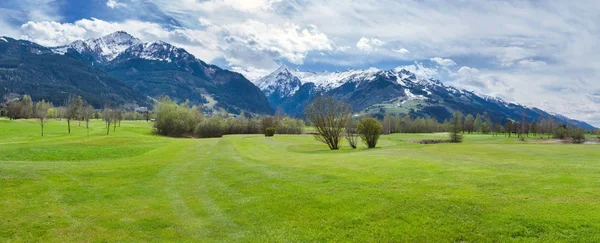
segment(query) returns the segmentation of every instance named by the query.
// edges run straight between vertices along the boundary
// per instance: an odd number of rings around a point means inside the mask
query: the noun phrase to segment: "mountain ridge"
[[[381,116],[385,113],[410,114],[415,116],[430,117],[442,121],[449,119],[453,112],[457,110],[467,114],[478,114],[489,113],[494,122],[502,122],[507,119],[520,120],[521,112],[525,111],[529,120],[537,120],[547,117],[551,117],[566,124],[571,124],[593,130],[595,127],[585,122],[550,113],[538,108],[525,106],[488,95],[475,94],[475,92],[444,85],[440,80],[420,78],[415,74],[405,69],[384,70],[373,68],[358,70],[353,69],[341,72],[303,72],[290,69],[283,65],[272,73],[256,81],[270,101],[272,106],[292,115],[302,117],[302,109],[312,99],[319,95],[329,95],[348,102],[357,114],[368,114]],[[294,90],[283,94],[280,90]]]
[[[242,75],[204,62],[185,50],[163,41],[143,42],[124,31],[119,31],[99,38],[77,41],[67,45],[50,48],[58,55],[69,55],[69,53],[78,53],[92,65],[118,78],[131,87],[152,97],[167,95],[173,99],[180,102],[188,100],[194,103],[205,104],[207,109],[212,110],[222,109],[235,114],[246,112],[261,114],[272,114],[273,110],[262,92]],[[208,100],[215,100],[216,104],[209,103]]]
[[[35,100],[45,99],[56,104],[63,104],[67,99],[69,95],[80,95],[98,109],[106,104],[114,105],[135,104],[144,106],[149,104],[145,96],[127,86],[119,80],[100,70],[96,69],[85,63],[82,57],[77,55],[57,55],[50,49],[29,41],[18,40],[7,37],[1,37],[0,42],[0,97],[10,94],[29,95]]]

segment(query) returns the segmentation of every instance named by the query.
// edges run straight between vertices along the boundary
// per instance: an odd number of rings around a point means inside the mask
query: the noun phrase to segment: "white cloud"
[[[431,78],[435,78],[437,77],[439,73],[437,69],[433,68],[429,68],[424,66],[423,63],[417,62],[416,62],[412,65],[410,65],[400,66],[394,69],[397,71],[399,71],[403,69],[409,71],[413,73],[418,77],[427,79]]]
[[[250,67],[246,68],[236,66],[231,69],[234,71],[243,74],[246,78],[252,81],[255,81],[270,74],[274,70],[270,69],[266,69]]]
[[[224,37],[227,46],[226,53],[230,54],[233,52],[250,52],[256,54],[265,55],[269,56],[273,60],[281,58],[295,64],[302,64],[308,52],[315,51],[329,51],[333,50],[334,46],[333,42],[325,34],[321,32],[314,26],[309,26],[305,28],[299,26],[291,23],[287,23],[279,26],[277,25],[267,24],[252,20],[241,23],[226,25],[215,27],[215,30],[221,33]],[[236,58],[246,58],[243,56],[236,56]],[[252,62],[252,60],[243,60],[245,61]]]
[[[206,27],[213,26],[213,24],[211,20],[203,17],[199,17],[201,18],[198,18],[198,21],[202,27]]]
[[[204,23],[204,30],[182,28],[176,29],[166,29],[155,23],[132,20],[118,23],[105,21],[97,19],[84,19],[71,23],[62,23],[50,21],[34,22],[29,22],[20,27],[24,38],[48,46],[55,46],[67,44],[77,40],[97,38],[119,30],[123,30],[145,41],[163,40],[186,49],[201,59],[210,62],[216,58],[224,58],[230,66],[240,70],[250,70],[255,71],[276,68],[278,60],[284,60],[296,64],[302,64],[308,53],[313,52],[332,51],[336,48],[334,43],[314,26],[301,27],[291,23],[287,23],[279,25],[267,24],[251,20],[240,23],[217,26],[206,20],[198,19]]]
[[[402,54],[406,54],[410,53],[410,51],[404,48],[400,48],[402,49],[393,50],[394,52]]]
[[[84,19],[71,23],[61,23],[52,21],[28,22],[21,26],[22,38],[47,46],[56,46],[68,44],[74,41],[100,37],[112,33],[116,31],[123,30],[144,41],[150,41],[163,40],[186,49],[198,57],[210,62],[217,57],[222,56],[219,49],[218,38],[215,34],[210,32],[190,29],[180,29],[168,30],[155,23],[134,20],[130,20],[123,22],[110,22],[92,18],[93,19]]]
[[[456,64],[453,60],[449,59],[446,59],[438,57],[433,57],[435,58],[431,58],[430,60],[436,63],[440,66],[445,67],[445,68],[455,66]]]
[[[126,6],[126,4],[118,2],[117,0],[108,0],[106,4],[109,7],[115,9],[113,8],[124,7]]]
[[[363,37],[357,42],[356,46],[359,50],[367,52],[373,52],[371,51],[377,50],[378,47],[380,47],[385,43],[380,40],[375,38],[367,38]]]
[[[191,5],[205,11],[215,11],[221,9],[228,8],[243,12],[267,11],[271,9],[273,5],[277,3],[282,2],[282,0],[242,0],[244,1],[236,0],[210,0],[197,2],[187,1],[184,0],[183,2],[187,2],[189,7]]]
[[[479,70],[479,74],[469,80],[484,80],[488,91],[517,101],[524,100],[532,104],[546,95],[581,101],[556,89],[548,90],[531,89],[544,95],[522,95],[520,89],[522,83],[561,87],[581,86],[584,98],[593,90],[600,90],[600,58],[600,23],[591,20],[597,19],[600,6],[597,0],[581,0],[576,4],[566,1],[481,1],[477,0],[451,1],[432,0],[428,1],[371,0],[367,1],[341,0],[336,1],[306,0],[285,1],[281,0],[156,0],[150,1],[112,0],[116,3],[126,3],[132,15],[112,17],[119,19],[116,26],[144,39],[158,38],[185,46],[205,61],[223,57],[231,66],[244,70],[272,69],[279,62],[308,63],[313,67],[324,63],[342,68],[376,66],[400,60],[429,60],[439,65],[434,71],[457,79],[457,65],[444,65],[432,60],[438,56],[442,60],[469,60],[468,65]],[[94,21],[98,28],[85,26],[82,34],[79,28],[83,23],[70,23],[74,26],[55,26],[61,19],[54,0],[33,0],[23,1],[9,0],[18,5],[22,13],[7,13],[0,8],[0,25],[18,20],[24,23],[30,20],[38,24],[23,29],[31,38],[51,43],[63,43],[79,37],[93,36],[102,31],[102,24]],[[163,29],[160,25],[126,19],[145,19],[147,12],[134,11],[138,4],[152,4],[159,13],[174,19],[184,27],[177,29]],[[567,107],[551,105],[552,111],[584,117],[584,110],[575,114]],[[598,103],[587,101],[583,106],[600,107]],[[584,84],[564,81],[581,79]],[[433,68],[423,67],[426,75]],[[419,69],[417,64],[411,65],[415,70]],[[501,83],[516,88],[511,90]],[[51,21],[43,26],[42,21]]]
[[[525,59],[527,60],[522,60],[518,62],[520,66],[527,68],[538,69],[540,69],[546,67],[548,64],[544,61],[535,60],[531,59]]]

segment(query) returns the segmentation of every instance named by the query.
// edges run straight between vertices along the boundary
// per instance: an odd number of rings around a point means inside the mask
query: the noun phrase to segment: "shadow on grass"
[[[383,148],[378,147],[371,149],[369,149],[363,146],[359,146],[357,149],[353,149],[349,146],[343,146],[338,150],[330,150],[327,145],[323,144],[301,144],[297,145],[291,145],[286,147],[287,151],[292,152],[298,153],[317,154],[337,154],[354,153],[370,151],[379,150]]]

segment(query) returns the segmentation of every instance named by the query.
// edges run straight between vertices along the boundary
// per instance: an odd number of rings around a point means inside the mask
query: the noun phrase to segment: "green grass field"
[[[219,139],[172,139],[152,135],[151,125],[145,122],[124,122],[115,132],[105,136],[102,121],[93,122],[90,137],[83,127],[74,126],[72,135],[66,133],[66,121],[53,121],[47,126],[45,138],[39,137],[39,125],[34,121],[10,121],[0,118],[0,242],[146,242],[150,241],[191,242],[459,242],[550,242],[561,241],[600,242],[600,145],[546,144],[533,140],[524,143],[511,138],[476,135],[466,136],[464,144],[421,145],[410,141],[428,138],[446,138],[445,134],[399,134],[383,136],[377,149],[367,149],[331,151],[308,135],[277,135],[271,139],[258,135],[229,136]]]

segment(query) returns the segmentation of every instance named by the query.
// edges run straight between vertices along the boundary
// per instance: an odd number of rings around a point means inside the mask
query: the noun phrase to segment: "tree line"
[[[271,137],[274,133],[281,134],[301,134],[305,126],[304,121],[279,114],[275,114],[275,116],[266,116],[254,117],[249,114],[232,117],[227,113],[219,115],[207,116],[204,115],[202,106],[192,105],[188,101],[180,104],[173,101],[168,97],[162,97],[155,105],[154,113],[156,117],[154,125],[156,132],[161,135],[173,137],[190,137],[207,138],[222,137],[223,135],[238,134],[264,134]]]
[[[204,115],[202,106],[193,106],[188,102],[178,104],[167,97],[159,98],[153,111],[146,109],[138,112],[131,108],[105,106],[104,109],[95,109],[79,96],[70,96],[60,107],[44,100],[34,102],[28,94],[20,97],[13,95],[4,99],[0,106],[0,116],[6,116],[12,119],[26,119],[35,118],[39,120],[42,137],[47,119],[65,119],[67,123],[67,132],[71,134],[71,122],[76,121],[80,126],[83,121],[89,133],[89,119],[101,119],[105,122],[106,134],[116,130],[122,120],[149,120],[153,117],[157,118],[154,124],[157,134],[174,137],[197,137],[201,138],[218,137],[229,134],[263,134],[270,136],[277,134],[301,134],[305,126],[304,121],[286,116],[279,112],[272,116],[254,117],[248,114],[232,117],[227,114],[208,116]],[[450,142],[460,142],[464,133],[479,133],[497,136],[501,133],[508,137],[515,136],[523,139],[530,136],[544,136],[560,139],[571,139],[575,142],[583,142],[588,131],[556,122],[550,116],[537,121],[528,121],[524,112],[518,121],[508,119],[504,124],[492,122],[488,114],[464,115],[459,112],[454,113],[452,118],[441,123],[431,118],[414,118],[408,115],[396,116],[388,114],[382,120],[354,117],[349,105],[330,97],[318,97],[305,110],[306,121],[317,129],[317,140],[325,143],[332,149],[338,149],[344,139],[355,149],[359,136],[368,147],[375,147],[380,134],[405,133],[425,133],[450,132]],[[595,132],[600,139],[600,130]],[[379,135],[374,133],[380,129]]]
[[[83,121],[89,136],[90,122],[91,119],[103,119],[105,122],[106,134],[110,134],[111,126],[114,132],[122,120],[150,120],[150,112],[142,113],[131,111],[127,111],[122,107],[113,107],[106,105],[104,109],[96,109],[80,96],[69,96],[62,106],[54,106],[54,104],[43,99],[35,103],[28,94],[21,97],[13,95],[9,97],[5,97],[4,102],[0,103],[0,116],[5,116],[12,120],[21,119],[38,119],[40,126],[41,136],[44,136],[44,129],[49,119],[67,120],[67,132],[71,133],[72,122],[78,122],[78,126],[81,126]]]

